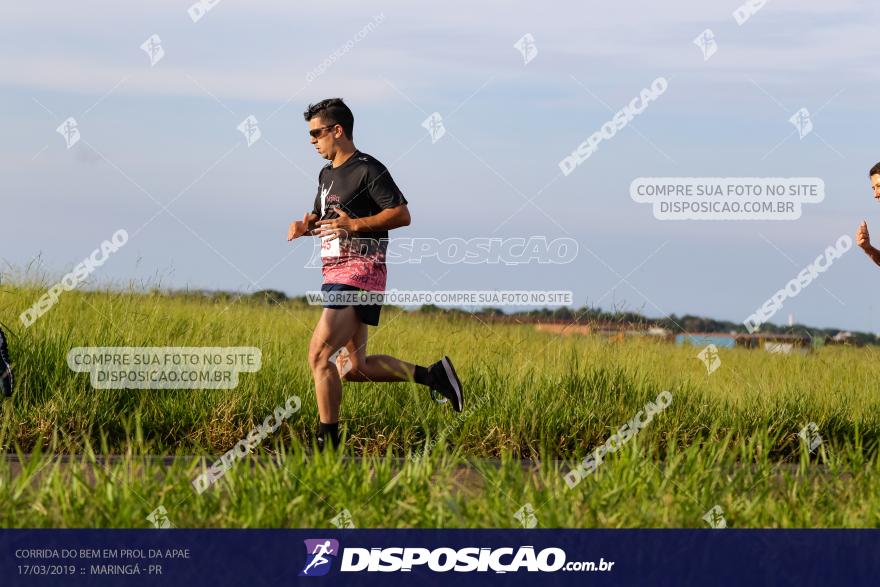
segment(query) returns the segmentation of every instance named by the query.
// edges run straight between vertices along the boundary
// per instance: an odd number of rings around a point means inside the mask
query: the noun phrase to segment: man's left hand
[[[333,208],[338,215],[336,219],[322,220],[318,222],[316,232],[317,236],[331,240],[338,238],[352,232],[356,232],[355,219],[353,219],[338,206]]]

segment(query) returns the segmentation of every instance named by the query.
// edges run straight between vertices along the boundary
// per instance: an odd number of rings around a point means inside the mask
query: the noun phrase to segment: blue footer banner
[[[316,529],[311,530],[167,529],[94,530],[90,529],[1,529],[0,534],[0,585],[240,585],[259,586],[304,584],[367,585],[457,584],[554,585],[880,585],[880,530],[663,530],[659,529],[605,530],[551,529],[516,530]]]

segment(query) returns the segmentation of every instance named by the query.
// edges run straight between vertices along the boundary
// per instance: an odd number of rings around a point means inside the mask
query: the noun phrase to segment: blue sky
[[[14,275],[34,260],[51,275],[62,275],[121,227],[133,235],[130,242],[93,275],[90,285],[113,283],[238,290],[275,288],[296,296],[319,285],[319,271],[303,268],[311,254],[311,241],[286,242],[287,224],[311,207],[321,161],[309,145],[301,113],[310,101],[342,96],[355,112],[355,144],[385,163],[410,202],[413,224],[396,232],[399,237],[571,237],[579,240],[579,255],[570,265],[443,265],[438,262],[389,267],[389,289],[564,289],[573,291],[578,305],[599,303],[656,316],[688,313],[741,321],[843,234],[852,235],[863,217],[880,237],[880,206],[872,201],[866,170],[880,158],[872,143],[876,46],[870,29],[878,9],[868,2],[771,0],[740,27],[732,16],[739,2],[616,2],[535,3],[531,2],[446,3],[432,8],[401,2],[313,4],[221,0],[197,23],[187,15],[188,1],[124,5],[93,1],[0,7],[0,108],[3,231],[0,235],[0,272]],[[827,185],[824,203],[804,206],[802,218],[792,221],[660,221],[628,195],[633,178],[648,177],[820,177]],[[773,318],[780,323],[791,313],[801,323],[873,331],[880,329],[880,309],[872,301],[880,270],[854,247]],[[557,163],[604,123],[620,108],[659,76],[669,79],[669,90],[569,176],[562,176]],[[379,15],[383,19],[310,84],[305,76]],[[788,118],[803,106],[812,112],[815,131],[799,140]],[[55,128],[70,115],[78,121],[82,141],[69,150]],[[257,117],[263,137],[249,148],[236,127],[248,114]],[[442,115],[448,134],[434,144],[420,123],[435,110]],[[714,32],[719,51],[706,62],[692,40],[707,27]],[[531,32],[539,53],[528,65],[512,45]],[[166,55],[152,67],[140,45],[155,33]]]

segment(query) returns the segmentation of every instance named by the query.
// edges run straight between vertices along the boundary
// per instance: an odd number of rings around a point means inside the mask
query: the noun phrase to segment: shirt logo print
[[[333,185],[333,180],[331,183],[325,190],[322,183],[321,190],[321,213],[323,214],[326,207],[326,199]]]

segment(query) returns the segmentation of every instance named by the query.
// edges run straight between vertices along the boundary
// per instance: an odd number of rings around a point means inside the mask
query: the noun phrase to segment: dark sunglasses
[[[315,129],[309,130],[309,135],[314,138],[318,138],[322,134],[324,130],[332,128],[337,124],[332,124],[326,126],[317,128]]]

